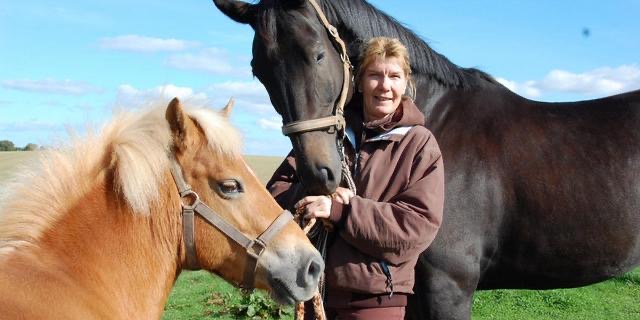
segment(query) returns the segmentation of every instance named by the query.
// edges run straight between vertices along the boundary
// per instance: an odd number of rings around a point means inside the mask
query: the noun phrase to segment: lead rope
[[[310,220],[304,226],[304,215],[305,207],[298,207],[294,216],[294,220],[300,225],[308,237],[314,236],[318,235],[316,246],[324,261],[326,256],[326,242],[328,234],[328,230],[326,228],[326,223],[324,227],[311,228],[315,225],[316,220],[315,218]],[[324,285],[324,272],[319,279],[318,287],[311,300],[313,304],[314,316],[314,320],[326,320],[326,316],[323,305]],[[304,320],[305,309],[304,302],[298,302],[295,307],[295,320]]]
[[[311,228],[315,225],[316,219],[311,219],[303,227],[305,207],[298,207],[294,216],[294,219],[302,228],[308,237],[317,237],[316,247],[322,255],[324,261],[326,257],[326,250],[328,235],[333,226],[326,219],[322,219],[323,227]],[[318,289],[311,300],[313,304],[314,314],[314,320],[327,320],[323,304],[325,298],[325,278],[323,272],[318,285]],[[342,174],[344,180],[346,180],[347,186],[356,195],[356,188],[344,151],[343,139],[338,139],[337,144],[341,160]],[[305,312],[304,302],[298,302],[295,307],[295,320],[303,320]],[[332,198],[336,195],[326,196]]]

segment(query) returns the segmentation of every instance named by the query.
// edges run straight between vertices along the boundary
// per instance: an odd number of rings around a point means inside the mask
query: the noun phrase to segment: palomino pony
[[[481,71],[458,67],[433,50],[410,30],[363,0],[317,0],[320,10],[313,9],[315,0],[264,0],[255,4],[234,0],[214,0],[217,7],[234,21],[250,25],[254,30],[252,70],[254,74],[266,87],[273,105],[282,116],[297,159],[298,174],[309,193],[330,194],[341,181],[340,157],[335,144],[339,137],[340,97],[350,98],[352,89],[346,55],[357,65],[358,45],[374,36],[398,37],[408,48],[417,87],[416,103],[426,116],[426,125],[435,135],[442,149],[446,175],[446,200],[443,224],[435,241],[421,256],[416,268],[416,283],[407,314],[412,319],[469,319],[475,289],[513,288],[541,289],[574,287],[591,284],[623,273],[640,264],[640,91],[589,101],[566,103],[545,103],[528,100],[515,94]],[[336,32],[344,42],[348,54],[343,54]],[[322,22],[324,15],[332,27]]]
[[[209,270],[233,283],[270,290],[274,298],[284,303],[307,300],[314,294],[323,265],[321,256],[291,219],[291,214],[278,206],[240,156],[240,137],[223,114],[204,109],[184,110],[175,98],[167,108],[155,108],[146,113],[124,113],[105,127],[101,135],[75,145],[71,150],[53,151],[44,157],[39,168],[21,175],[25,179],[12,185],[5,196],[0,217],[0,313],[2,319],[158,319],[175,281],[183,268]]]

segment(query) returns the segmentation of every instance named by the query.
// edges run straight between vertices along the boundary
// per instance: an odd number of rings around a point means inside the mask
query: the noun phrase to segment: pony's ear
[[[245,24],[251,24],[255,20],[256,10],[256,5],[250,4],[242,1],[234,0],[213,0],[214,3],[219,10],[224,14],[233,20],[240,23]]]
[[[232,96],[226,105],[221,111],[221,113],[224,117],[229,118],[235,103],[235,100]]]
[[[169,104],[165,113],[165,117],[169,124],[174,141],[174,146],[179,150],[183,152],[188,144],[187,140],[190,136],[188,134],[190,130],[194,130],[194,124],[184,111],[178,98],[174,98]]]

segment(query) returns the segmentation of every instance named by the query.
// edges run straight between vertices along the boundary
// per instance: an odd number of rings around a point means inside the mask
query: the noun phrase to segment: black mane
[[[329,20],[336,24],[342,34],[348,30],[354,34],[350,35],[362,42],[369,38],[382,35],[397,38],[406,46],[409,52],[413,71],[417,74],[421,74],[437,81],[441,84],[449,87],[470,88],[486,81],[496,83],[495,79],[484,72],[473,68],[461,68],[451,62],[445,57],[431,49],[425,41],[395,19],[366,2],[361,0],[321,0],[323,8]]]

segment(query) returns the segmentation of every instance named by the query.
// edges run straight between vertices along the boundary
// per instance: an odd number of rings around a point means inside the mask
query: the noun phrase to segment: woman
[[[403,319],[408,295],[413,293],[414,267],[419,256],[432,242],[441,224],[444,198],[444,174],[441,154],[435,138],[424,126],[424,117],[407,94],[413,87],[407,50],[397,39],[381,37],[371,39],[364,47],[360,55],[361,66],[356,75],[356,85],[362,97],[347,107],[347,134],[349,143],[345,143],[346,152],[357,191],[355,195],[348,189],[340,187],[333,196],[306,196],[293,205],[305,209],[305,219],[319,218],[328,219],[333,225],[333,231],[327,246],[326,267],[326,298],[325,305],[329,319]],[[272,194],[283,207],[290,208],[302,188],[295,174],[295,158],[290,154],[274,174],[267,186]]]

